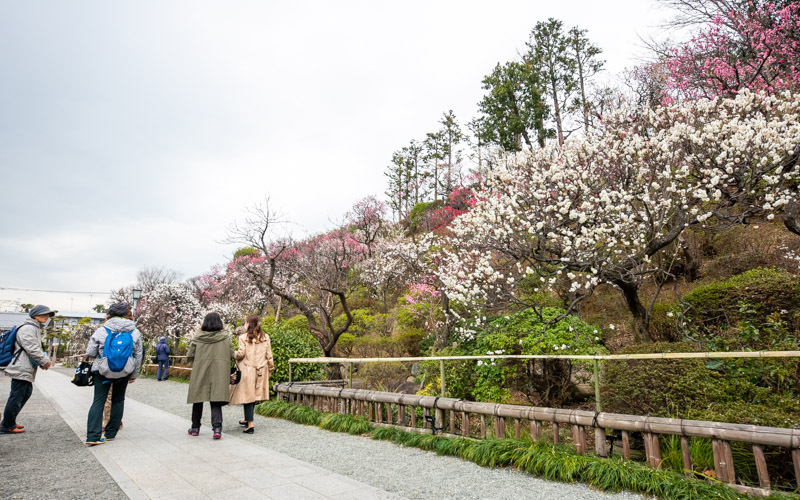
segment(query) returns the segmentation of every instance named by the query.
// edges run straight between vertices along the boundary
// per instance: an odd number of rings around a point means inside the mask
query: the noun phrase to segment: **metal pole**
[[[289,362],[289,382],[292,382],[292,364],[293,363]]]
[[[349,375],[348,388],[352,388],[353,368],[353,364],[351,363],[349,363]]]
[[[594,382],[595,389],[596,411],[602,411],[601,402],[600,387],[599,360],[593,360]]]
[[[445,371],[445,367],[444,360],[440,360],[440,370],[441,392],[441,397],[445,397],[446,389]]]

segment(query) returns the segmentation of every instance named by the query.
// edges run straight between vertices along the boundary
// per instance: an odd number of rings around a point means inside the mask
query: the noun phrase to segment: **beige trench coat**
[[[242,374],[240,383],[230,387],[230,404],[242,404],[269,400],[269,375],[275,369],[269,336],[265,334],[265,341],[247,342],[247,334],[245,333],[239,336],[238,349],[235,353],[234,357]]]

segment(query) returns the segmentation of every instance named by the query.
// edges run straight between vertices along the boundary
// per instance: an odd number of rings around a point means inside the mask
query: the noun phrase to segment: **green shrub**
[[[293,358],[309,358],[320,357],[324,354],[317,340],[306,330],[297,328],[297,321],[292,324],[288,321],[278,324],[273,321],[264,321],[262,327],[270,337],[275,366],[275,370],[270,379],[271,384],[289,381],[289,366],[288,359]],[[292,364],[292,380],[321,380],[325,374],[324,366],[320,364]]]
[[[572,398],[575,394],[573,363],[561,360],[488,360],[456,362],[446,361],[447,396],[482,401],[513,402],[514,392],[520,393],[531,402],[557,406]],[[437,355],[467,355],[606,354],[607,350],[602,344],[602,332],[572,314],[553,324],[545,324],[563,314],[563,308],[544,308],[542,322],[532,309],[493,318],[478,333],[475,342],[433,353]],[[438,362],[424,362],[421,383],[425,388],[425,393],[438,394],[440,389]]]
[[[356,336],[377,335],[385,336],[391,334],[393,322],[388,314],[375,313],[369,309],[364,308],[351,310],[353,321],[346,333]],[[334,319],[333,324],[334,328],[341,328],[346,322],[346,315],[342,314]]]
[[[285,328],[304,331],[308,331],[308,327],[309,325],[307,317],[301,314],[298,314],[287,319],[281,321],[281,325]]]
[[[564,313],[563,308],[543,308],[542,321],[534,311],[527,309],[514,314],[498,317],[489,321],[483,335],[479,334],[475,354],[521,354],[525,355],[548,354],[607,354],[607,350],[602,344],[602,332],[597,328],[581,320],[578,316],[570,315],[553,324],[546,324]],[[550,406],[559,406],[573,398],[576,392],[573,377],[575,365],[572,361],[540,359],[536,360],[492,360],[480,362],[477,367],[478,377],[475,394],[479,399],[501,402],[508,401],[512,390],[518,391],[526,396],[529,402],[540,403]]]
[[[700,286],[684,296],[684,300],[690,307],[686,314],[687,320],[703,334],[715,328],[723,330],[736,324],[744,318],[740,313],[741,304],[749,304],[753,313],[750,319],[757,325],[764,323],[770,315],[777,313],[788,321],[794,321],[789,315],[793,312],[800,310],[800,277],[792,274],[784,270],[757,268],[732,277],[728,280]],[[794,330],[800,328],[799,324],[790,324],[789,329]]]
[[[424,334],[420,332],[412,331],[397,336],[385,337],[372,335],[360,337],[347,333],[342,334],[337,342],[336,349],[337,354],[348,357],[398,357],[419,355],[419,344]]]
[[[800,399],[787,393],[779,393],[767,387],[760,387],[737,372],[721,372],[725,365],[719,360],[686,359],[682,360],[665,359],[661,360],[641,360],[609,361],[603,362],[602,388],[603,408],[608,412],[717,421],[780,427],[791,427],[800,423]],[[623,350],[620,353],[681,352],[693,352],[697,350],[695,345],[683,342],[645,344]],[[756,359],[751,362],[766,362]]]
[[[471,400],[476,400],[474,393],[477,376],[475,369],[475,361],[470,360],[458,361],[445,361],[446,397]],[[440,366],[439,361],[425,361],[420,364],[420,373],[418,377],[419,384],[425,389],[420,393],[440,396]],[[451,346],[435,352],[432,355],[441,356],[458,356],[471,355],[475,347],[468,344],[463,344],[459,346]]]
[[[358,370],[358,376],[363,382],[366,389],[392,392],[400,385],[405,382],[410,374],[410,369],[402,363],[398,362],[379,362],[375,363],[366,363],[360,366]]]

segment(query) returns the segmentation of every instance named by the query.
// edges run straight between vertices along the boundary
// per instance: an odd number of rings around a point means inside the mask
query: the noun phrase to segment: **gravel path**
[[[34,384],[33,394],[18,417],[18,423],[25,425],[26,433],[0,436],[0,499],[126,499],[127,497],[80,439],[58,414],[53,406]],[[4,408],[10,391],[10,378],[0,371],[0,409]]]
[[[335,433],[278,419],[264,418],[256,414],[255,435],[243,435],[237,421],[244,416],[240,406],[225,406],[223,433],[234,433],[265,447],[407,498],[490,499],[550,499],[555,498],[584,499],[638,499],[646,497],[629,493],[612,494],[593,490],[586,486],[545,481],[509,468],[488,469],[454,457],[438,456],[434,453],[340,433]],[[126,396],[190,420],[191,406],[185,403],[188,385],[170,381],[158,382],[152,379],[141,378],[129,388]],[[210,426],[209,411],[205,409],[203,426]]]

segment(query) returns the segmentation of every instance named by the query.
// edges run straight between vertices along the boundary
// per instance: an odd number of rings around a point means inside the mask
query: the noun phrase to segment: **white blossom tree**
[[[173,346],[176,347],[180,338],[191,335],[198,328],[203,317],[203,311],[201,305],[186,285],[178,283],[160,283],[148,292],[143,294],[138,310],[138,319],[137,323],[144,336],[151,339],[164,336],[173,341]]]
[[[567,141],[563,147],[538,150],[519,155],[516,161],[493,171],[477,194],[476,208],[454,220],[449,247],[443,246],[443,281],[452,299],[475,306],[503,300],[539,310],[532,292],[553,287],[560,278],[567,278],[573,298],[570,309],[604,282],[618,288],[632,313],[636,340],[649,340],[649,309],[644,306],[638,290],[645,279],[668,271],[668,267],[657,265],[655,257],[675,250],[675,244],[687,227],[705,224],[711,218],[729,223],[747,223],[752,217],[772,218],[786,206],[797,202],[798,158],[800,151],[800,96],[787,93],[772,96],[744,91],[733,99],[703,100],[644,110],[637,115],[621,111],[608,119],[602,129],[585,139]]]

